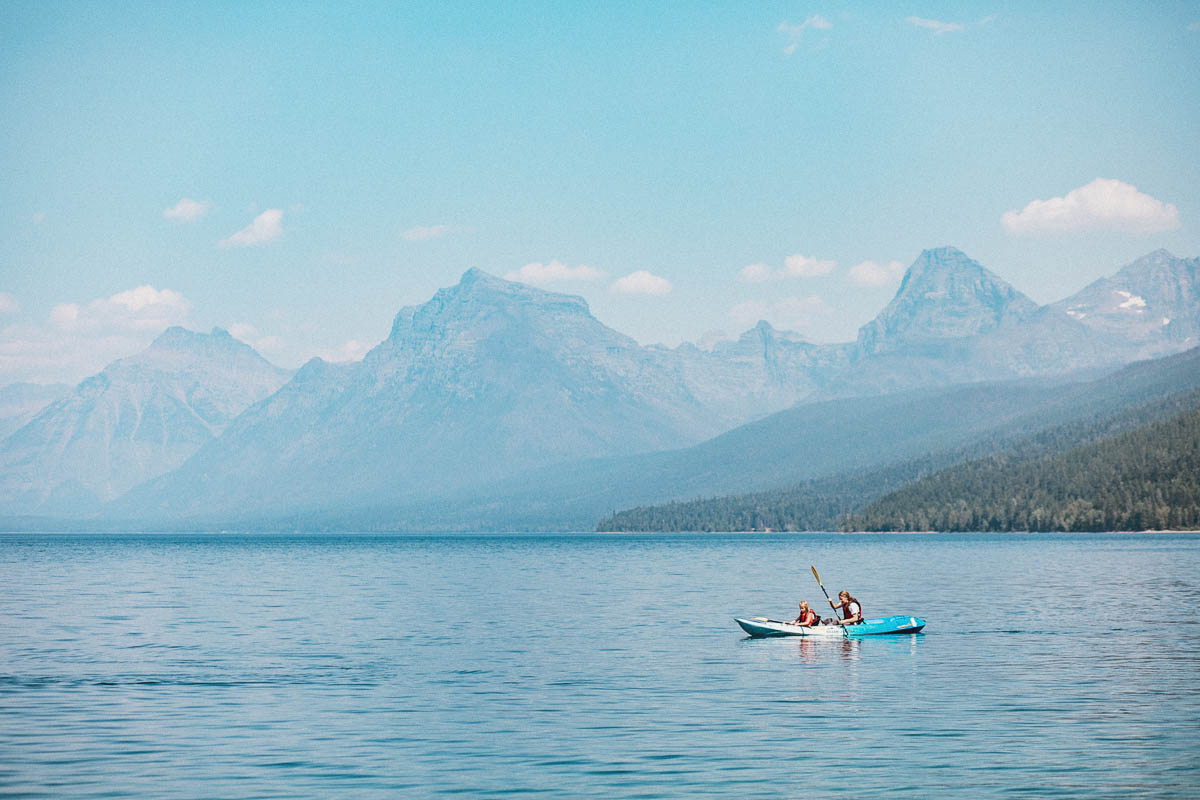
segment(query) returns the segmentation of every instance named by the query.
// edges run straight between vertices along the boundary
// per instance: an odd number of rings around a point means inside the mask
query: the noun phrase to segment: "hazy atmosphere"
[[[970,800],[1200,798],[1200,2],[212,2],[9,2],[0,3],[0,797],[504,798]]]
[[[737,336],[761,319],[819,342],[846,342],[893,297],[903,271],[923,249],[953,244],[1039,303],[1052,303],[1158,247],[1184,257],[1199,254],[1200,10],[1194,3],[806,4],[784,3],[663,5],[454,4],[16,4],[0,8],[0,169],[0,381],[75,382],[142,348],[168,325],[227,329],[281,367],[295,368],[314,355],[337,361],[356,359],[385,337],[399,307],[423,302],[470,267],[585,297],[598,319],[644,343],[672,344]]]

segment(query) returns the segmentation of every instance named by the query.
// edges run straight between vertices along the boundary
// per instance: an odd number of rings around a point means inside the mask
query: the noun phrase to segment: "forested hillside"
[[[931,471],[932,457],[905,462],[887,469],[867,470],[807,481],[792,487],[743,495],[726,496],[640,507],[616,513],[598,523],[597,531],[721,531],[776,530],[795,531],[836,530],[845,514],[861,509],[866,503]]]
[[[1165,529],[1200,529],[1200,406],[1175,416],[1098,442],[1061,452],[1030,457],[1022,453],[1002,454],[957,465],[926,477],[884,497],[842,521],[844,530],[904,531],[925,530],[990,531],[1089,531]]]
[[[1031,433],[1028,424],[997,429],[968,446],[951,449],[873,469],[851,471],[771,491],[638,507],[615,514],[597,524],[600,531],[692,530],[829,530],[836,529],[927,530],[930,526],[876,527],[863,516],[877,499],[903,496],[911,488],[955,471],[953,465],[1026,464],[1053,457],[1130,432],[1200,407],[1200,391],[1188,390],[1114,412],[1098,412],[1067,424],[1056,425]],[[985,525],[974,528],[950,527],[944,529],[992,530]]]

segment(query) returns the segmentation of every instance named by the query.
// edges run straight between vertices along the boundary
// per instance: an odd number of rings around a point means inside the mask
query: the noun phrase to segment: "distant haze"
[[[221,329],[203,335],[172,327],[141,354],[119,360],[37,414],[0,446],[0,509],[11,513],[191,521],[202,525],[287,517],[298,524],[402,506],[429,508],[555,466],[578,473],[590,460],[632,457],[686,448],[803,402],[935,389],[944,386],[1096,371],[1195,348],[1200,340],[1200,262],[1157,250],[1059,303],[1041,307],[960,250],[945,247],[927,250],[907,269],[894,298],[852,343],[821,345],[761,323],[734,341],[718,342],[709,349],[646,347],[594,319],[585,300],[468,270],[455,285],[396,313],[390,334],[359,362],[338,365],[315,358],[291,376]],[[509,512],[500,506],[480,509],[472,525],[491,526]],[[524,492],[559,476],[525,477]],[[942,437],[932,419],[918,436]],[[849,441],[829,446],[848,453],[861,442]]]
[[[176,325],[195,330],[225,329],[283,368],[297,369],[310,358],[355,362],[386,335],[397,308],[422,303],[469,268],[584,297],[596,319],[643,344],[734,339],[761,320],[817,343],[849,342],[894,296],[906,266],[924,249],[953,243],[1041,307],[1066,297],[1160,247],[1185,257],[1200,254],[1200,71],[1195,68],[1200,36],[1195,5],[1016,1],[991,7],[846,4],[804,8],[765,3],[712,5],[403,3],[281,6],[268,4],[0,3],[0,102],[5,122],[0,171],[0,382],[77,383]]]

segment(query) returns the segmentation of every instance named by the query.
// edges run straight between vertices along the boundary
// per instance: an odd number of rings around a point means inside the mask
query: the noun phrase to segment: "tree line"
[[[1200,391],[1183,391],[1129,408],[1039,430],[1024,428],[996,432],[968,446],[900,462],[812,480],[784,488],[748,494],[713,497],[641,507],[618,512],[598,523],[598,531],[869,530],[894,531],[937,530],[997,531],[1018,530],[1126,530],[1199,528],[1195,420],[1200,408]]]
[[[1193,409],[1172,418],[1067,451],[1026,458],[1003,454],[961,464],[922,478],[867,505],[863,510],[844,516],[839,526],[844,530],[913,531],[924,530],[997,531],[1083,531],[1200,529],[1200,410]]]

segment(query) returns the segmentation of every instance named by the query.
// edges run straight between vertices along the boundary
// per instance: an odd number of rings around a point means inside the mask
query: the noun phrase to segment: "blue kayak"
[[[758,617],[750,619],[734,618],[747,634],[755,638],[787,636],[819,637],[823,638],[834,637],[841,638],[843,627],[835,625],[821,625],[814,627],[799,626],[786,622]],[[909,616],[889,616],[891,617],[866,619],[862,623],[844,626],[846,636],[854,638],[873,635],[904,634],[918,633],[927,625],[925,619]]]

